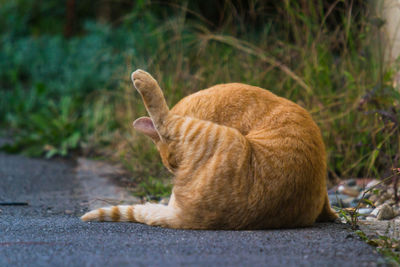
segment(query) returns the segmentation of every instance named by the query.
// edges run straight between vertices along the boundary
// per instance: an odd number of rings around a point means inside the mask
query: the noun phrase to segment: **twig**
[[[399,201],[398,188],[398,184],[400,176],[399,177],[400,172],[400,168],[394,168],[393,171],[397,171],[397,175],[396,173],[395,176],[393,183],[394,195],[396,203],[400,202]],[[397,162],[400,154],[397,154],[394,161]]]
[[[27,202],[0,202],[0,206],[26,206],[30,204]]]

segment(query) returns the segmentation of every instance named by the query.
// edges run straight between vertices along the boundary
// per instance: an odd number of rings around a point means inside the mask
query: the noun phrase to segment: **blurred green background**
[[[143,104],[130,82],[130,73],[139,68],[149,71],[160,82],[170,106],[186,95],[218,83],[241,82],[262,87],[294,101],[309,110],[320,127],[327,147],[328,159],[328,176],[331,182],[352,177],[383,177],[391,174],[394,167],[400,167],[400,92],[393,84],[394,76],[399,70],[396,64],[385,64],[383,48],[380,32],[386,21],[374,13],[372,1],[340,0],[333,1],[311,0],[258,1],[254,0],[152,1],[104,0],[100,1],[76,0],[0,0],[0,126],[3,135],[12,137],[15,143],[2,147],[9,152],[18,152],[33,156],[73,156],[81,154],[121,162],[132,173],[133,181],[142,188],[142,194],[164,195],[169,191],[164,182],[168,176],[151,141],[133,131],[131,124],[134,119],[146,114]]]

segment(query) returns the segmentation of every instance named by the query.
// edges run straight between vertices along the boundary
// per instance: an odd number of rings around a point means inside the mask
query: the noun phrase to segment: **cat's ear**
[[[160,138],[157,131],[156,130],[152,120],[148,117],[143,117],[136,119],[133,123],[133,127],[140,132],[150,137],[156,144],[160,139]]]

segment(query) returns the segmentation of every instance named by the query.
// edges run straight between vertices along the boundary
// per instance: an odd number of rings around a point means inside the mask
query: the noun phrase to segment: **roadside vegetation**
[[[200,89],[223,82],[241,82],[266,88],[279,95],[291,99],[309,110],[320,127],[327,147],[329,176],[330,182],[351,177],[384,177],[400,164],[400,94],[393,81],[399,65],[384,65],[383,48],[378,35],[385,21],[375,16],[364,1],[267,1],[263,4],[257,1],[223,1],[223,8],[216,8],[217,16],[211,10],[189,2],[171,1],[152,2],[142,1],[117,11],[117,18],[97,16],[88,12],[75,26],[73,34],[65,32],[65,7],[52,1],[40,2],[24,0],[11,1],[0,0],[0,124],[14,140],[14,144],[5,146],[3,150],[44,157],[65,156],[81,153],[90,156],[99,156],[122,163],[136,177],[133,182],[140,185],[138,194],[167,195],[169,188],[165,186],[168,176],[151,141],[134,131],[131,126],[135,118],[146,115],[144,107],[130,80],[130,73],[137,68],[145,69],[154,75],[164,90],[168,104],[172,106],[181,98]],[[83,13],[89,9],[81,0],[76,11]]]
[[[361,207],[364,206],[376,208],[375,203],[366,196],[371,194],[378,195],[382,193],[383,189],[381,186],[390,181],[396,176],[400,175],[400,167],[399,169],[394,170],[393,174],[383,179],[379,182],[368,188],[365,188],[362,193],[357,205],[353,208],[334,207],[339,216],[341,221],[351,226],[352,230],[364,241],[370,245],[376,247],[377,251],[383,255],[390,266],[398,266],[400,263],[400,243],[399,236],[400,234],[397,220],[391,220],[387,221],[384,233],[381,231],[373,230],[366,228],[369,232],[365,233],[360,225],[360,220],[366,220],[365,214],[361,213]],[[388,191],[386,186],[385,190],[383,191]]]

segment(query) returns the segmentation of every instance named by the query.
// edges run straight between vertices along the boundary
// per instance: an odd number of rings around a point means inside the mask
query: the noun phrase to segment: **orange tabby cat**
[[[162,92],[156,80],[145,71],[137,70],[131,75],[134,85],[141,95],[150,117],[139,118],[134,123],[134,128],[152,138],[160,153],[164,165],[175,175],[172,195],[168,206],[149,203],[141,205],[107,207],[88,212],[82,217],[82,221],[129,221],[174,228],[197,229],[255,229],[301,227],[312,225],[316,221],[330,221],[336,218],[330,207],[326,187],[326,166],[324,145],[318,128],[307,111],[290,101],[277,96],[266,90],[256,87],[237,83],[217,85],[184,98],[171,111],[167,106]]]

